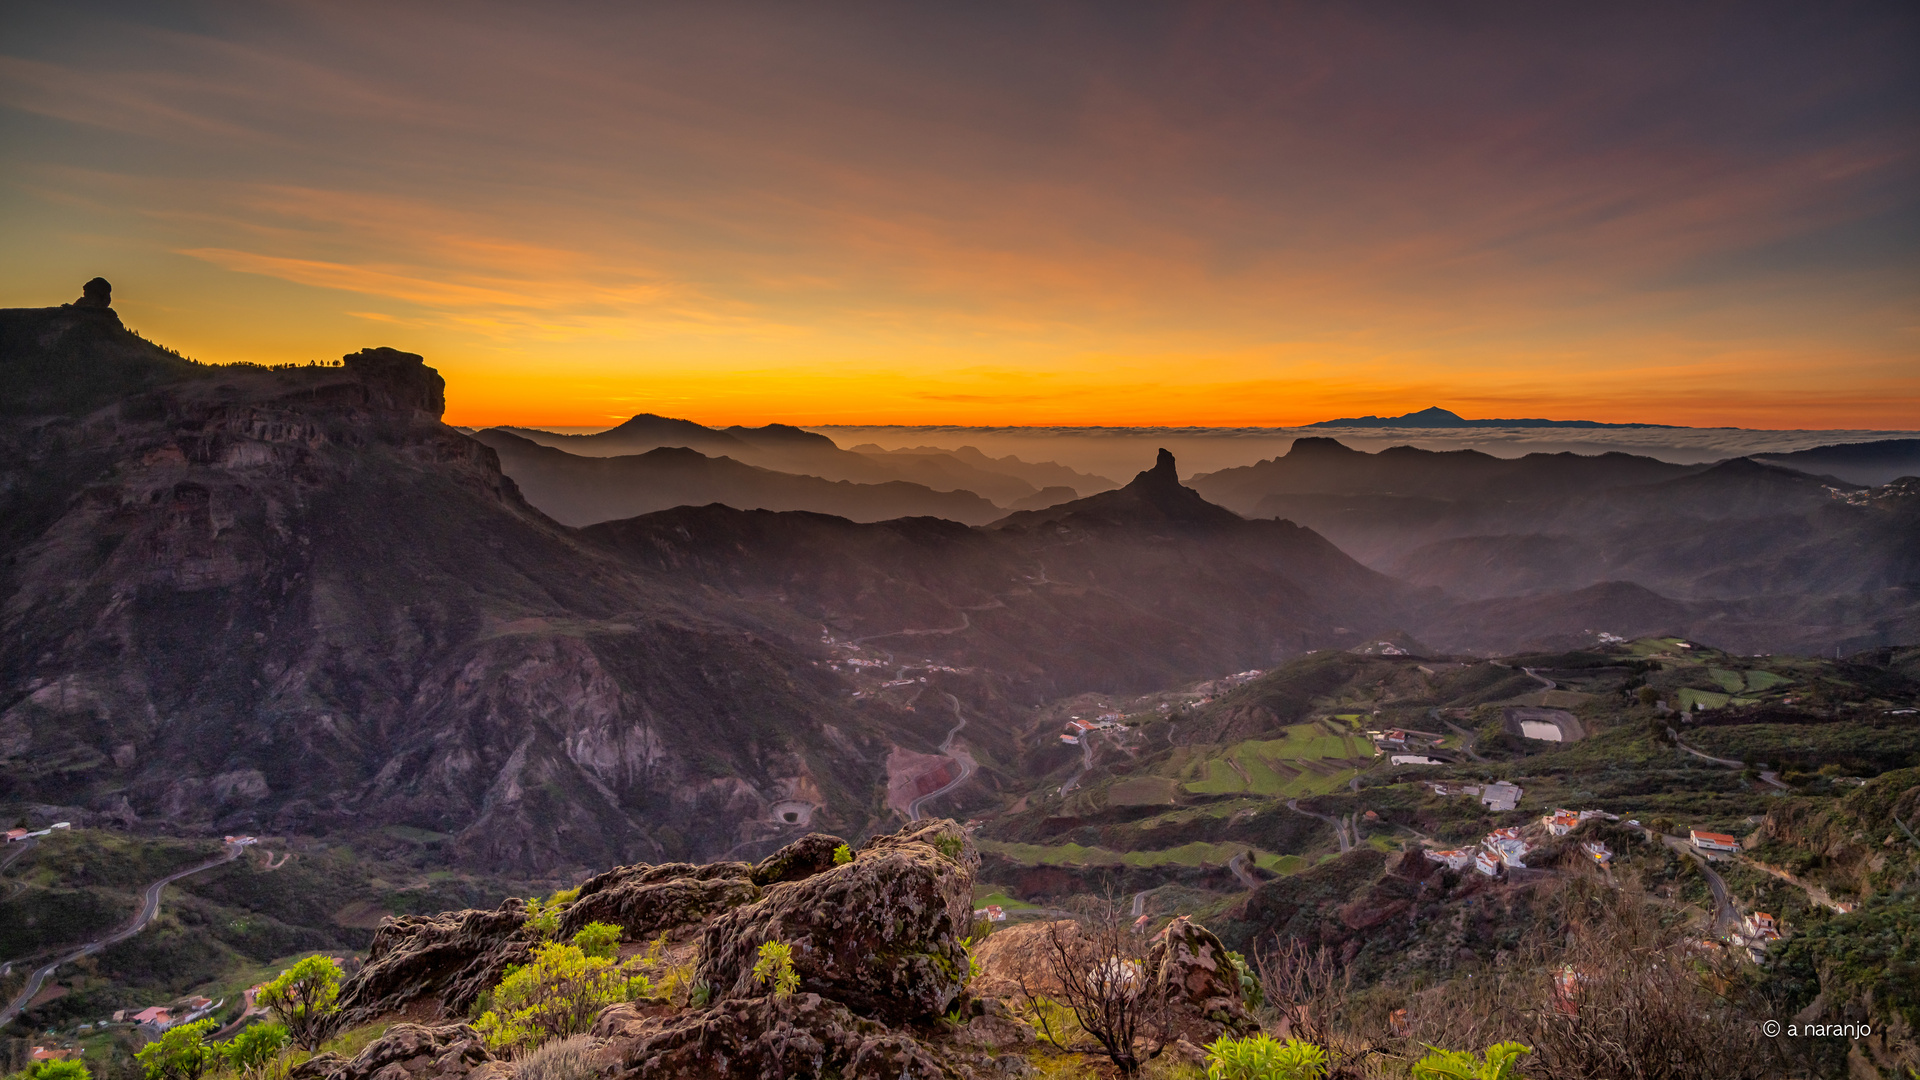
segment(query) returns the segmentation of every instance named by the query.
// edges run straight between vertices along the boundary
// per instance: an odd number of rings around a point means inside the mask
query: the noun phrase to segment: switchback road
[[[1297,799],[1289,799],[1286,803],[1287,807],[1294,812],[1319,819],[1334,827],[1342,855],[1355,846],[1350,842],[1346,823],[1340,819],[1306,810],[1301,809],[1297,804]]]
[[[954,739],[967,723],[961,711],[960,703],[954,694],[945,694],[956,717],[957,722],[949,731],[939,749],[941,753],[960,766],[960,775],[939,789],[912,801],[909,807],[909,819],[915,821],[920,820],[922,806],[926,802],[946,794],[969,778],[973,770],[973,765],[969,758],[952,754]]]
[[[22,991],[0,1014],[0,1026],[4,1026],[25,1009],[58,967],[138,934],[158,914],[162,892],[168,884],[238,858],[245,850],[244,845],[228,845],[226,853],[222,857],[176,872],[148,885],[145,890],[141,910],[131,923],[109,936],[90,942],[55,959],[33,972]]]

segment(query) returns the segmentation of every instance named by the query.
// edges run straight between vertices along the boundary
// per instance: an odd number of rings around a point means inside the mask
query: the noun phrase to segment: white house
[[[1709,851],[1736,852],[1740,850],[1740,845],[1736,838],[1728,834],[1715,833],[1692,829],[1690,833],[1690,841],[1697,849]]]

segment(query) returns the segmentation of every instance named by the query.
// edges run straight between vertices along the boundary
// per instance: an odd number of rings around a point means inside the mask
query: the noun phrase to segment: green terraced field
[[[1675,693],[1679,706],[1682,710],[1690,710],[1701,704],[1708,709],[1716,709],[1726,706],[1732,699],[1730,695],[1688,688],[1682,688]]]
[[[1792,684],[1795,680],[1770,671],[1758,670],[1751,670],[1746,673],[1746,687],[1749,691],[1756,692],[1766,691],[1777,686]]]
[[[1718,668],[1710,668],[1708,672],[1710,678],[1730,694],[1740,694],[1746,687],[1746,681],[1741,672]]]
[[[1195,794],[1245,794],[1298,797],[1335,790],[1355,774],[1351,768],[1318,764],[1327,759],[1371,758],[1373,748],[1355,734],[1331,734],[1323,724],[1313,723],[1290,726],[1285,737],[1277,740],[1249,740],[1209,753],[1208,748],[1193,748],[1198,756],[1181,769],[1185,790]]]

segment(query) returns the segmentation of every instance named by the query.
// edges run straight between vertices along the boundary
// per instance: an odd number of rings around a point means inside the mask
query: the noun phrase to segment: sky
[[[1889,429],[1920,427],[1920,10],[1911,4],[950,4],[33,3],[0,0],[0,305],[39,306],[72,300],[88,277],[106,275],[127,325],[203,361],[307,362],[381,344],[420,353],[447,377],[450,423],[599,426],[645,411],[714,423],[1275,426],[1441,405],[1469,417],[1524,416],[1723,427]]]

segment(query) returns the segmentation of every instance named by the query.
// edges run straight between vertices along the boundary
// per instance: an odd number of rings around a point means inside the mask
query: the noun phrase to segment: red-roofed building
[[[1735,852],[1741,849],[1738,841],[1733,835],[1709,832],[1693,829],[1690,833],[1690,840],[1696,848],[1709,851]]]

